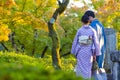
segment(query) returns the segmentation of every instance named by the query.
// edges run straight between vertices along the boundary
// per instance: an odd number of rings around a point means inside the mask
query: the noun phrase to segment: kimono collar
[[[98,19],[94,19],[92,22],[99,22]]]
[[[88,27],[89,29],[89,25],[83,25],[82,27],[87,29]]]

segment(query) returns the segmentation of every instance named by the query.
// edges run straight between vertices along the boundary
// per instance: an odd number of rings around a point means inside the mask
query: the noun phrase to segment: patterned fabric
[[[82,26],[77,32],[72,45],[71,53],[75,55],[77,54],[76,58],[77,58],[76,73],[77,76],[81,76],[86,79],[89,78],[91,78],[91,73],[92,61],[93,61],[92,58],[93,60],[92,47],[94,43],[95,51],[96,55],[100,55],[100,48],[98,44],[98,39],[96,33],[96,31],[89,26]],[[93,44],[89,45],[80,45],[79,43],[79,39],[78,41],[80,35],[87,36],[92,36],[93,42]]]
[[[101,55],[100,56],[96,56],[98,57],[96,58],[98,63],[99,68],[103,68],[104,58],[105,53],[104,55],[106,47],[106,37],[104,31],[104,26],[96,19],[92,21],[90,25],[90,26],[96,30],[99,41],[100,47],[101,52],[100,50]]]
[[[79,36],[79,43],[82,44],[88,45],[92,44],[92,38],[89,38],[93,36]]]

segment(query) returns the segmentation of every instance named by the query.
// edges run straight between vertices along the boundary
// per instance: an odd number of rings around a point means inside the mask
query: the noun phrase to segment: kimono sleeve
[[[106,34],[105,36],[104,26],[102,26],[102,39],[103,43],[102,48],[102,52],[104,53],[106,49]]]
[[[75,55],[76,55],[80,47],[78,40],[78,38],[80,34],[79,35],[79,30],[78,30],[74,38],[74,40],[72,44],[71,53]]]
[[[101,55],[100,47],[99,42],[96,31],[94,30],[93,29],[94,34],[93,37],[93,41],[95,49],[95,55],[97,56]]]

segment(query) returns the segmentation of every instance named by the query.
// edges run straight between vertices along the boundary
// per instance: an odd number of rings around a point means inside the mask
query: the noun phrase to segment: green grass
[[[72,70],[73,66],[71,65],[74,64],[75,61],[74,58],[68,59],[70,58],[66,59],[62,58],[61,61],[62,59],[62,70],[54,70],[54,69],[51,62],[51,57],[49,56],[45,58],[41,59],[42,58],[36,58],[21,54],[22,53],[15,54],[17,53],[12,52],[8,53],[10,52],[0,52],[0,80],[83,80],[79,77],[76,77],[75,73]]]

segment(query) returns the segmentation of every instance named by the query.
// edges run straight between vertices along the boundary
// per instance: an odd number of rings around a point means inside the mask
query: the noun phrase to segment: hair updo
[[[85,15],[83,15],[81,19],[81,23],[82,22],[86,24],[89,22],[89,16]]]

